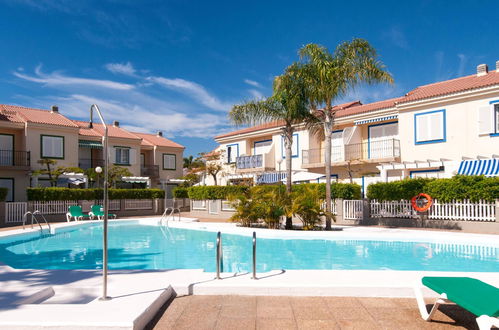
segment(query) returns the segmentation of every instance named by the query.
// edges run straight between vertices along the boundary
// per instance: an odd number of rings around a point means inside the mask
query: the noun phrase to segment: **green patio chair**
[[[81,206],[75,205],[77,206],[70,206],[68,207],[68,211],[66,214],[67,222],[68,222],[72,219],[70,218],[74,218],[75,221],[79,221],[85,219],[92,219],[93,217],[88,214],[84,214],[82,211],[82,210]]]
[[[103,207],[102,205],[92,205],[91,207],[91,211],[88,213],[93,217],[97,217],[97,219],[102,220],[104,216]],[[110,214],[109,212],[108,217],[111,217],[115,219],[117,218],[117,215],[115,214]]]
[[[499,327],[499,288],[493,286],[477,279],[466,277],[423,277],[420,283],[414,288],[417,301],[421,316],[426,321],[430,321],[441,303],[453,302],[465,309],[478,316],[476,320],[480,330],[489,329],[493,326]],[[423,285],[440,294],[440,297],[437,299],[430,312],[428,313],[422,292]]]

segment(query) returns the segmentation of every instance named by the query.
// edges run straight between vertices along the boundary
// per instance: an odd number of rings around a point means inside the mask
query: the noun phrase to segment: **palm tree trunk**
[[[291,193],[292,185],[291,177],[292,175],[292,149],[293,135],[293,131],[292,127],[286,127],[284,134],[285,151],[286,163],[286,189],[287,193]],[[286,216],[286,222],[285,229],[292,229],[292,217]]]
[[[326,114],[326,121],[324,122],[325,140],[325,165],[326,187],[326,223],[325,230],[331,230],[331,179],[330,181],[331,175],[331,148],[332,128],[330,116],[329,114]]]

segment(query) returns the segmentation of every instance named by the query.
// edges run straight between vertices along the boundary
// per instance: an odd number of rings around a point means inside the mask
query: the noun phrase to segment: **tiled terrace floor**
[[[274,330],[289,329],[398,329],[478,329],[475,322],[475,316],[455,305],[447,305],[441,306],[441,311],[437,312],[434,322],[426,322],[421,319],[415,299],[332,297],[282,297],[260,296],[201,296],[176,297],[166,310],[159,313],[157,322],[153,328],[157,330],[170,329],[270,329]]]

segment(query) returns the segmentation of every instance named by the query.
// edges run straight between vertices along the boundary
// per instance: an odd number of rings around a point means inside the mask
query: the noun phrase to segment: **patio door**
[[[369,142],[368,159],[378,159],[394,157],[396,145],[394,142],[394,139],[398,139],[398,122],[393,123],[383,124],[369,126]]]
[[[13,166],[14,164],[14,135],[0,134],[0,166]]]

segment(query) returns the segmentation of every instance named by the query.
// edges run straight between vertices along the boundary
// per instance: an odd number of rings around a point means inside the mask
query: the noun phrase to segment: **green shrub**
[[[0,187],[0,202],[6,201],[5,200],[7,197],[8,192],[8,188]]]
[[[99,188],[89,189],[81,189],[67,188],[52,187],[48,188],[27,188],[28,200],[33,201],[69,200],[90,200],[103,199],[103,189]],[[158,189],[109,189],[109,199],[147,199],[164,198],[165,194],[164,190]]]
[[[396,200],[408,200],[420,193],[427,193],[433,198],[443,202],[449,202],[453,200],[461,200],[468,199],[472,201],[484,200],[493,201],[499,198],[499,178],[489,178],[482,176],[467,176],[459,175],[449,179],[425,179],[421,178],[404,180],[385,183],[379,183],[368,185],[367,198],[383,201]]]
[[[315,185],[307,185],[299,192],[294,192],[292,195],[292,213],[298,217],[302,221],[304,230],[310,230],[315,228],[321,221],[320,217],[325,214],[324,213],[321,208],[322,201],[321,194],[319,190],[319,186]]]
[[[220,199],[224,200],[228,198],[229,195],[237,195],[243,193],[247,191],[248,187],[244,186],[196,186],[188,188],[188,198],[195,200],[215,200]]]
[[[332,199],[340,198],[341,199],[361,199],[361,187],[356,184],[334,183],[331,186],[331,193]],[[325,189],[326,191],[325,183],[309,183],[305,184],[297,184],[292,186],[292,193],[300,193],[309,189],[307,188],[317,189],[319,193],[320,199],[325,199]],[[250,187],[252,194],[264,194],[271,191],[280,191],[282,192],[286,190],[286,185],[264,185],[260,186]]]
[[[182,187],[175,187],[177,188],[173,189],[173,196],[176,198],[188,198],[188,188]]]

